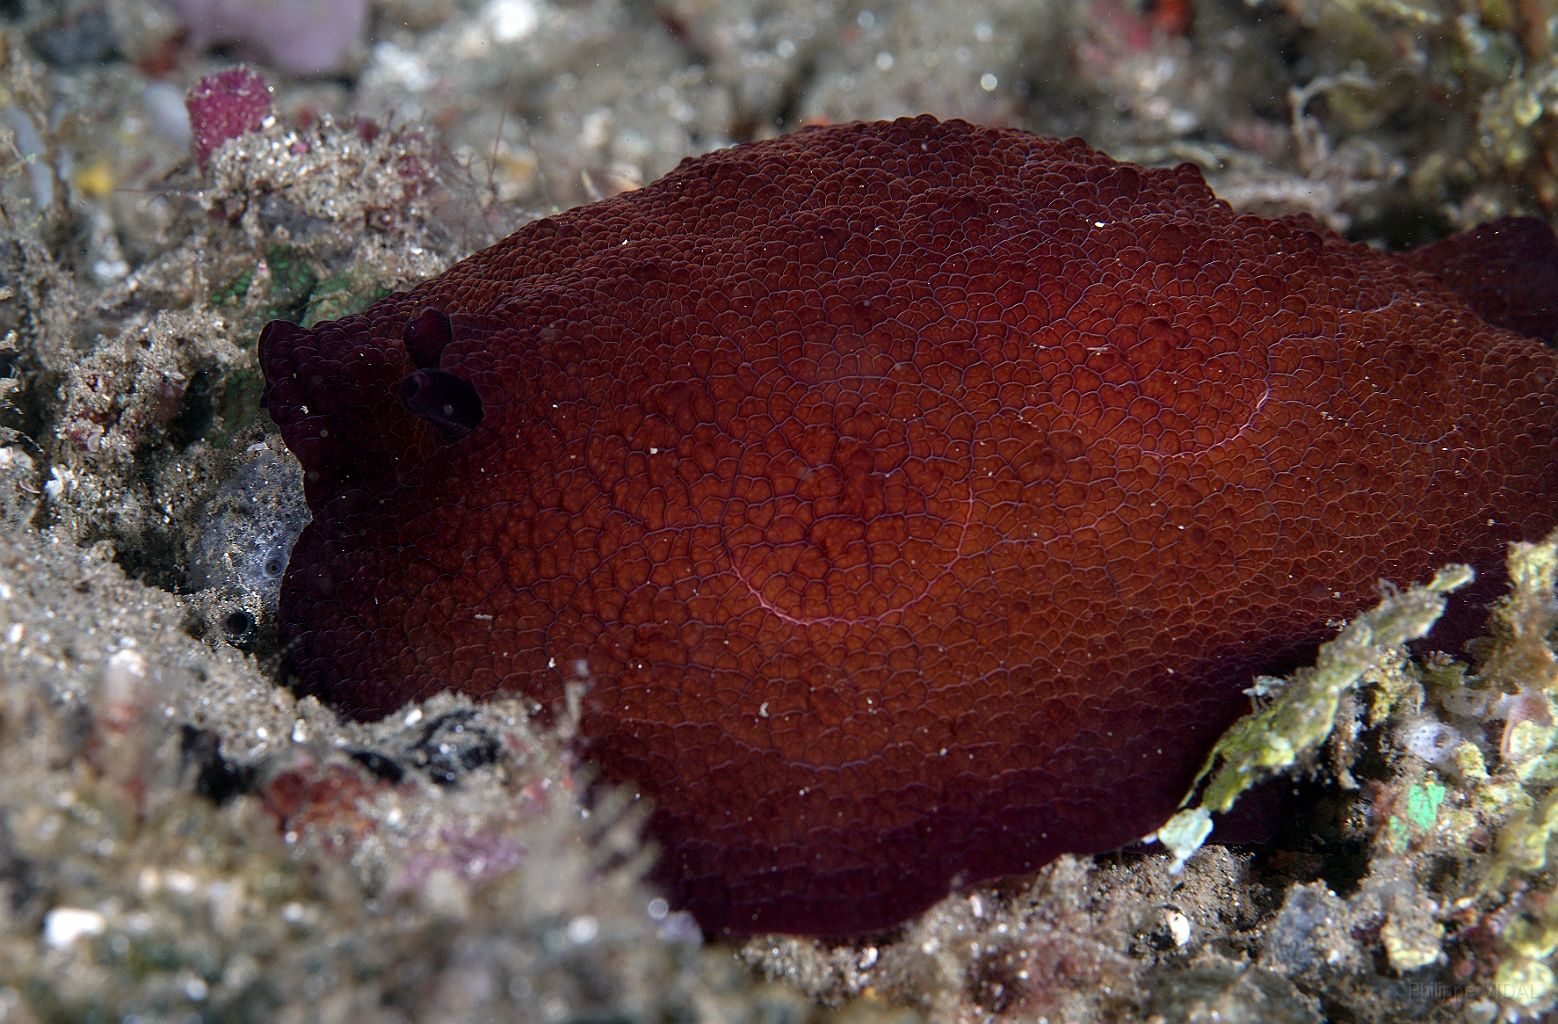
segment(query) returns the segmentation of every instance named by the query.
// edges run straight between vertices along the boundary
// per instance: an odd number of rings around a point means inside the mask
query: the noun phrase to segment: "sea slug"
[[[1193,167],[1144,171],[1069,141],[925,118],[818,128],[693,159],[650,187],[536,222],[431,281],[313,330],[273,322],[260,341],[270,412],[303,465],[312,520],[293,552],[280,596],[283,636],[298,685],[358,717],[376,717],[441,690],[521,691],[553,706],[571,680],[587,681],[582,752],[650,797],[664,885],[708,930],[849,933],[892,926],[964,882],[1033,869],[1063,852],[1108,851],[1152,831],[1172,813],[1213,740],[1245,709],[1251,673],[1286,668],[1375,598],[1377,580],[1410,581],[1456,559],[1496,574],[1507,541],[1539,538],[1558,522],[1558,375],[1551,354],[1507,325],[1551,336],[1557,247],[1544,223],[1511,220],[1407,258],[1347,242],[1307,219],[1240,216],[1215,198]],[[1479,264],[1498,278],[1491,286],[1466,280]]]

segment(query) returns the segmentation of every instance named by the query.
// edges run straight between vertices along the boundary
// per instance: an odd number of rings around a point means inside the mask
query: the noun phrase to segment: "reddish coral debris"
[[[261,341],[271,411],[304,466],[314,520],[295,550],[282,593],[283,634],[301,687],[365,718],[449,687],[480,695],[511,688],[553,703],[576,673],[592,678],[583,728],[587,755],[653,797],[663,882],[708,930],[848,933],[891,926],[963,882],[1032,869],[1063,852],[1108,851],[1153,830],[1172,812],[1213,739],[1246,708],[1250,672],[1285,668],[1376,596],[1377,579],[1414,580],[1450,559],[1496,568],[1505,542],[1547,532],[1558,493],[1555,362],[1540,345],[1479,319],[1427,257],[1421,265],[1336,238],[1308,219],[1235,216],[1189,167],[1142,171],[1071,142],[923,118],[810,130],[692,160],[653,186],[544,220],[369,312],[308,330],[274,323]]]
[[[310,766],[288,769],[278,774],[261,792],[264,805],[276,818],[284,831],[293,833],[318,829],[324,847],[336,853],[343,853],[356,847],[375,827],[374,821],[359,810],[358,803],[373,796],[370,787],[359,774],[341,765],[331,765],[321,769]]]
[[[237,65],[203,77],[187,92],[185,100],[193,134],[193,152],[199,166],[204,169],[210,157],[224,142],[263,127],[265,118],[272,112],[271,87],[258,72],[244,65]]]

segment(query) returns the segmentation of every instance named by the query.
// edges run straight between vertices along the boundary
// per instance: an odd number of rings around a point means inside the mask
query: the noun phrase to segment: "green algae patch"
[[[1472,581],[1471,567],[1457,564],[1442,569],[1427,585],[1415,585],[1403,592],[1388,587],[1379,604],[1347,624],[1336,638],[1320,647],[1314,666],[1297,670],[1285,681],[1264,677],[1256,681],[1256,694],[1270,699],[1267,705],[1237,721],[1216,744],[1184,802],[1188,805],[1204,782],[1199,804],[1181,810],[1153,836],[1174,853],[1176,869],[1199,848],[1211,830],[1211,814],[1226,814],[1240,794],[1262,780],[1291,767],[1322,745],[1331,735],[1342,695],[1370,678],[1391,679],[1401,674],[1404,644],[1425,635],[1442,614],[1448,594]]]
[[[1438,817],[1438,811],[1446,792],[1446,787],[1435,782],[1426,784],[1412,786],[1408,791],[1407,817],[1419,830],[1426,831],[1432,828]]]
[[[280,319],[295,320],[301,316],[319,282],[319,278],[302,252],[290,246],[272,245],[266,251],[265,258],[270,274],[267,307],[264,319]]]
[[[243,328],[248,335],[257,337],[259,327],[272,319],[298,320],[304,313],[320,284],[320,279],[307,255],[300,249],[285,244],[271,244],[265,248],[262,259],[250,261],[208,294],[207,303],[214,307],[237,310]]]
[[[368,269],[358,268],[324,279],[314,288],[300,321],[303,327],[312,327],[319,323],[333,320],[360,312],[394,291]]]
[[[246,298],[254,277],[254,268],[250,267],[242,271],[229,281],[212,291],[208,300],[210,304],[221,306],[241,306]]]
[[[1407,852],[1415,838],[1432,831],[1439,822],[1439,812],[1447,792],[1446,787],[1438,782],[1415,783],[1408,787],[1402,813],[1393,814],[1386,823],[1386,842],[1393,853],[1402,854]]]

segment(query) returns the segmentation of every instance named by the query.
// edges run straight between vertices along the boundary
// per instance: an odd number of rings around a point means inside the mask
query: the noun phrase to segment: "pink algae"
[[[185,103],[189,115],[193,137],[193,153],[200,168],[204,170],[212,153],[228,140],[262,128],[272,109],[271,99],[272,89],[261,74],[246,65],[237,65],[201,78],[186,94]]]

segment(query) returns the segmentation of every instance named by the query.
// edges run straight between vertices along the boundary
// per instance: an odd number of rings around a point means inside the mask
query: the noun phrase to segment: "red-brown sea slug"
[[[575,676],[591,680],[581,731],[586,755],[652,797],[663,883],[709,930],[847,933],[893,925],[963,882],[1033,869],[1063,852],[1107,851],[1152,831],[1172,813],[1214,738],[1246,708],[1250,673],[1287,667],[1376,597],[1376,580],[1411,581],[1454,559],[1496,572],[1506,541],[1538,538],[1558,522],[1558,373],[1543,346],[1495,323],[1551,333],[1555,244],[1545,224],[1512,220],[1408,258],[1349,243],[1307,219],[1236,216],[1190,167],[1143,171],[1070,141],[923,118],[813,129],[696,158],[652,186],[537,222],[410,291],[313,330],[272,323],[260,342],[270,410],[303,465],[313,521],[294,550],[281,597],[283,638],[300,687],[364,718],[449,688],[481,696],[512,689],[551,704]],[[1485,288],[1465,278],[1496,255],[1502,277]]]

